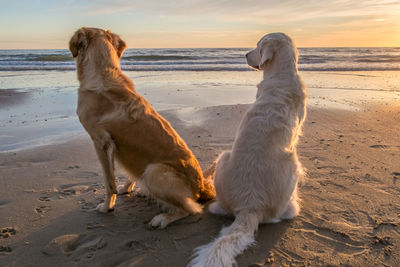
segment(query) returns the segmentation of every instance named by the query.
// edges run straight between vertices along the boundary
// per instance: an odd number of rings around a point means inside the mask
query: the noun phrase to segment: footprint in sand
[[[87,183],[77,183],[75,184],[69,184],[61,185],[58,190],[60,194],[67,195],[67,196],[74,195],[79,195],[86,192],[93,191],[98,185],[97,183],[93,184]]]
[[[46,202],[50,201],[50,198],[47,196],[42,196],[38,198],[39,201]]]
[[[35,189],[26,189],[24,190],[23,191],[23,192],[28,193],[35,193],[39,192]]]
[[[76,173],[74,176],[78,178],[90,178],[97,177],[100,175],[96,172],[88,171],[83,171]]]
[[[383,182],[381,181],[382,180],[368,173],[366,173],[363,178],[364,178],[364,180],[371,182],[380,183],[378,184],[383,184]]]
[[[99,203],[97,203],[87,202],[86,200],[82,199],[78,201],[81,206],[81,210],[84,211],[92,211],[96,208]]]
[[[12,201],[4,200],[0,200],[0,207],[3,206],[4,206],[10,203]]]
[[[149,251],[155,251],[161,239],[154,237],[152,238],[148,238],[140,240],[133,240],[126,243],[125,243],[124,247],[135,252],[139,254],[151,252]]]
[[[400,172],[392,172],[391,174],[393,175],[393,179],[400,179]]]
[[[393,178],[393,184],[396,184],[398,179],[400,179],[400,172],[392,172]]]
[[[389,258],[391,256],[393,248],[393,244],[392,240],[390,236],[384,236],[382,237],[377,235],[373,237],[375,238],[374,239],[372,243],[372,247],[375,249],[382,250],[385,255],[385,256]]]
[[[374,239],[373,245],[380,246],[388,246],[393,245],[392,240],[391,242],[391,237],[389,236],[379,237],[381,236],[375,236]]]
[[[394,244],[393,240],[396,240],[396,234],[399,223],[394,221],[381,222],[377,222],[375,221],[374,231],[374,235],[372,237],[373,239],[371,243],[371,247],[376,250],[381,251],[384,253],[385,257],[390,257],[392,254],[392,252]]]
[[[0,237],[3,238],[7,238],[11,236],[16,234],[16,232],[15,228],[11,227],[5,227],[0,230]]]
[[[86,225],[86,229],[90,230],[92,229],[103,228],[104,226],[104,224],[99,223],[95,222],[97,223],[89,223]]]
[[[42,205],[44,206],[35,207],[34,211],[41,216],[42,216],[50,210],[51,210],[51,207],[50,206]]]
[[[80,234],[82,235],[74,234],[66,234],[68,235],[63,235],[56,238],[51,241],[42,249],[42,253],[50,256],[58,254],[88,254],[89,258],[96,250],[100,250],[108,245],[103,236],[92,235]]]
[[[383,149],[396,150],[400,149],[400,146],[395,146],[380,144],[374,144],[376,145],[371,145],[368,147],[378,149]]]
[[[47,255],[55,255],[61,252],[61,253],[65,253],[69,252],[73,250],[73,244],[78,240],[79,236],[78,234],[71,234],[67,235],[63,235],[56,238],[51,241],[42,249],[42,253],[43,253]]]
[[[70,176],[76,178],[90,178],[97,177],[100,175],[96,172],[90,171],[77,171],[79,172],[75,171],[81,168],[77,165],[73,166],[70,166],[64,169],[65,170],[60,170],[52,172],[52,175],[64,177],[66,176]]]
[[[62,199],[67,196],[69,197],[71,196],[75,196],[80,195],[84,193],[91,192],[95,192],[97,191],[97,187],[99,187],[99,184],[95,183],[90,183],[84,182],[86,183],[82,183],[66,184],[62,185],[57,189],[55,188],[46,190],[40,192],[42,193],[38,199],[38,201],[43,202],[49,202],[55,199]]]
[[[72,165],[74,166],[69,166],[66,168],[70,170],[74,169],[78,169],[81,167],[78,165]]]
[[[0,245],[0,252],[4,252],[8,253],[12,252],[12,248],[10,246],[6,246]]]

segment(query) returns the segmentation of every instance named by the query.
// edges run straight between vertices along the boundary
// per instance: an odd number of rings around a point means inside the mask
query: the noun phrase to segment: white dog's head
[[[283,60],[287,59],[294,60],[294,63],[297,64],[297,50],[294,46],[292,41],[290,37],[283,33],[273,33],[265,35],[257,44],[258,47],[246,54],[247,64],[252,67],[258,70],[264,70],[267,66],[272,64],[275,60],[275,59],[279,57]]]

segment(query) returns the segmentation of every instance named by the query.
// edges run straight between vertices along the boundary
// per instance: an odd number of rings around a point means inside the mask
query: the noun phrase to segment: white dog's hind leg
[[[281,217],[281,219],[292,219],[299,214],[300,208],[298,201],[297,191],[295,188],[295,190],[293,193],[291,198],[285,211]]]
[[[283,220],[288,220],[292,219],[298,215],[300,210],[300,207],[298,203],[297,188],[298,187],[296,187],[282,215],[279,216],[281,217],[275,218],[269,218],[263,221],[263,223],[277,223]]]
[[[300,208],[297,202],[295,201],[290,201],[285,212],[284,213],[281,217],[281,219],[292,219],[298,215],[299,213]]]
[[[229,161],[231,155],[231,151],[226,151],[221,153],[215,162],[214,184],[217,196],[217,200],[213,203],[209,205],[208,209],[211,213],[224,216],[228,214],[228,213],[221,203],[228,203],[224,199],[226,192],[224,184],[230,181],[226,179],[226,174],[225,174]]]

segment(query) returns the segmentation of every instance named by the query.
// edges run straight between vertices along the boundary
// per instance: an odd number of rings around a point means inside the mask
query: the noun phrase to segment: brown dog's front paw
[[[115,202],[116,204],[116,199],[117,195],[115,194],[111,194],[110,196],[106,195],[106,197],[104,203],[99,204],[96,208],[96,210],[102,213],[107,213],[114,210]]]
[[[135,185],[135,183],[128,183],[130,184],[122,185],[118,186],[117,189],[117,194],[119,195],[123,195],[132,193]]]
[[[169,223],[168,217],[164,214],[160,214],[156,216],[148,223],[148,227],[154,229],[162,229],[166,227]]]
[[[106,213],[114,211],[114,208],[108,208],[106,204],[105,206],[105,203],[103,203],[99,204],[96,208],[96,210],[102,213]]]

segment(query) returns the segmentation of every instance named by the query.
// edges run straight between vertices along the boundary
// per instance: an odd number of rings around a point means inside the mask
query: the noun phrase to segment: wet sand
[[[229,225],[233,219],[209,214],[205,208],[203,214],[185,218],[162,230],[148,230],[146,223],[161,210],[156,203],[135,194],[119,196],[115,211],[107,215],[101,214],[93,210],[104,198],[103,175],[89,138],[85,135],[80,138],[57,144],[0,154],[0,266],[185,266],[194,248],[211,241],[224,225]],[[257,245],[247,250],[238,259],[239,266],[338,266],[342,265],[359,266],[400,266],[400,165],[400,106],[394,102],[377,105],[372,100],[364,109],[362,102],[356,110],[339,110],[314,107],[310,108],[298,149],[302,163],[307,169],[307,177],[299,189],[302,202],[302,209],[299,216],[292,220],[260,226],[256,237]],[[231,148],[237,126],[248,105],[226,105],[224,106],[182,109],[162,112],[186,141],[205,169],[222,151]],[[120,184],[126,179],[123,172],[117,169]]]
[[[75,113],[76,108],[78,83],[75,72],[23,71],[19,72],[0,72],[0,152],[10,151],[57,143],[73,138],[84,133]],[[232,71],[210,72],[139,72],[127,71],[126,75],[133,80],[137,91],[146,98],[159,111],[174,109],[181,109],[200,108],[223,105],[248,104],[253,102],[256,94],[256,84],[260,82],[262,76],[262,72],[250,71],[236,72]],[[371,105],[390,103],[394,101],[400,101],[400,90],[399,85],[400,71],[328,72],[318,72],[306,71],[301,73],[309,94],[308,104],[312,107],[354,110],[366,110]]]
[[[29,93],[27,92],[22,91],[22,92],[17,89],[3,89],[1,90],[0,91],[0,106],[4,107],[21,104],[26,100]]]

